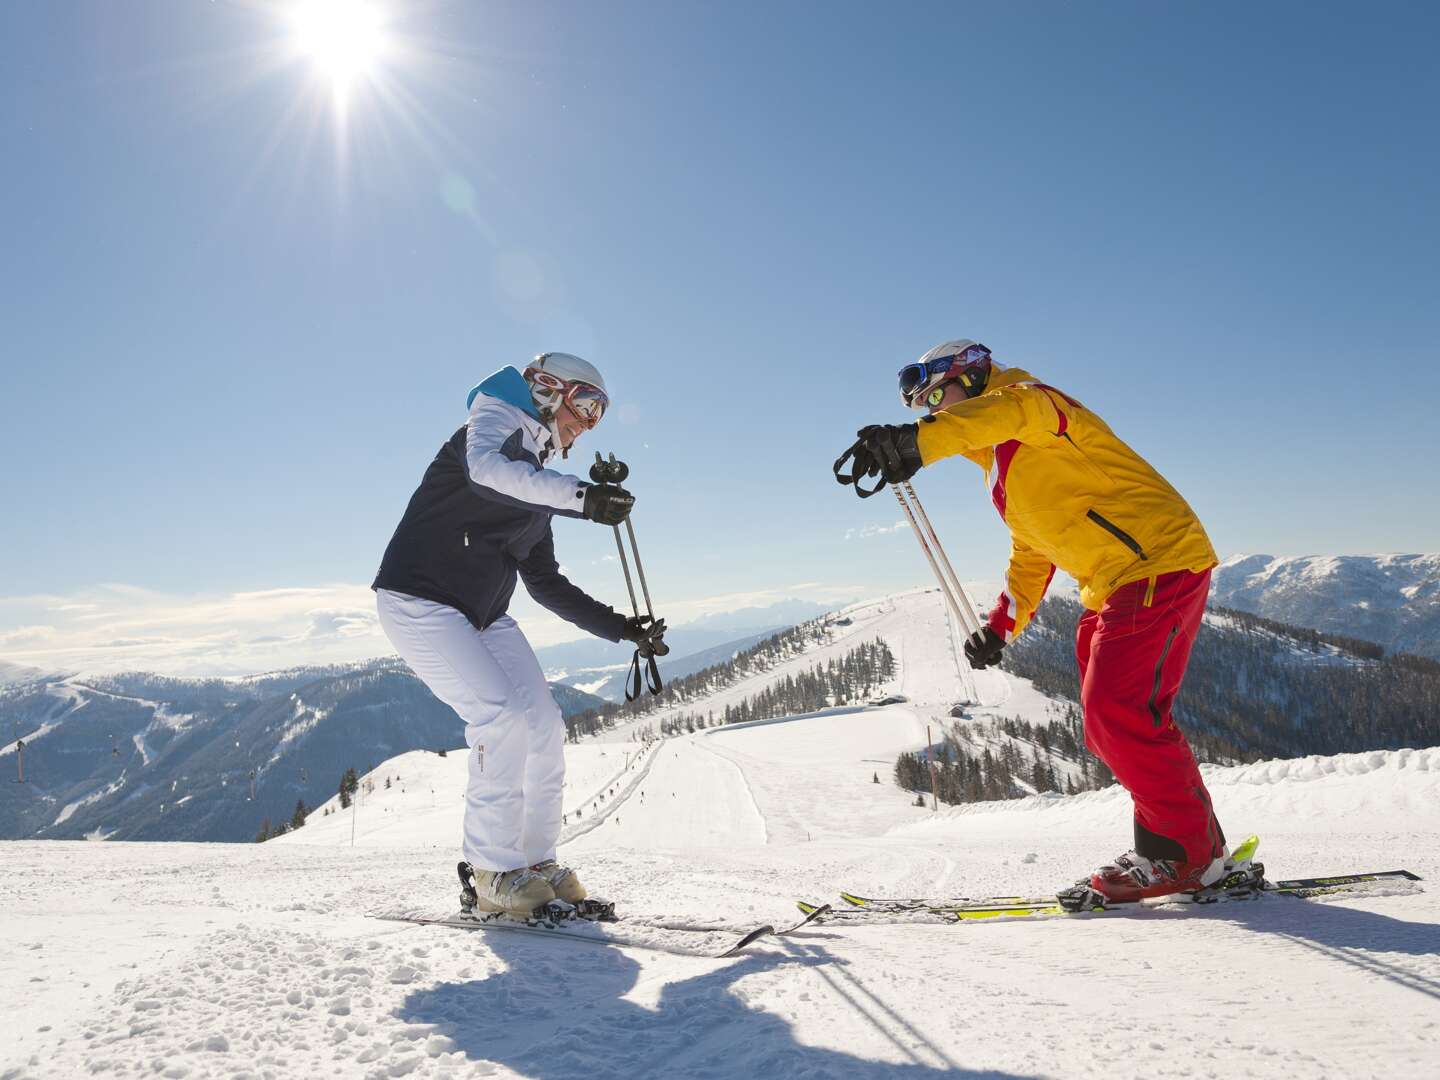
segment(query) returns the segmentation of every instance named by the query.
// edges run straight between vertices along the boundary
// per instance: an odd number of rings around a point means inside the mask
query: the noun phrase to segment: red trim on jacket
[[[995,478],[991,488],[992,500],[1003,521],[1006,514],[1006,499],[1005,484],[1012,459],[1022,444],[1017,440],[1010,440],[995,447]]]

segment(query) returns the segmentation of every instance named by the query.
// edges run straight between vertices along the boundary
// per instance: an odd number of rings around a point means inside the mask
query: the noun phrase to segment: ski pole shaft
[[[617,524],[613,529],[619,558],[635,616],[639,618],[639,608],[619,527]]]
[[[968,636],[980,630],[980,621],[944,550],[921,501],[908,480],[903,485],[906,493],[913,504],[943,565],[956,596],[964,612],[968,617],[968,622],[961,621]]]
[[[653,623],[654,619],[653,605],[648,590],[648,585],[639,554],[632,522],[627,515],[625,524],[629,539],[631,550],[635,563],[636,571],[647,606],[647,613]]]
[[[963,629],[967,625],[961,613],[957,602],[943,573],[917,520],[916,516],[899,485],[892,485],[892,490],[905,513],[940,587],[949,608],[958,625]]]

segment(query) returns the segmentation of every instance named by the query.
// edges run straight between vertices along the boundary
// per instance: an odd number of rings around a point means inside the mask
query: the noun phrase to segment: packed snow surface
[[[1436,1075],[1440,1048],[1440,748],[1206,768],[1207,780],[1232,841],[1256,831],[1272,878],[1406,867],[1427,879],[1428,892],[1316,902],[1272,898],[1192,909],[969,925],[819,925],[725,961],[495,932],[469,933],[375,921],[365,913],[400,907],[452,912],[466,753],[407,753],[373,770],[351,810],[327,803],[302,830],[266,845],[15,843],[0,844],[1,1077],[144,1076],[847,1077],[1248,1077]],[[893,689],[907,701],[680,736],[646,747],[617,735],[569,746],[562,856],[626,915],[747,925],[793,921],[795,898],[834,900],[838,890],[893,896],[1046,893],[1129,846],[1129,802],[1119,789],[929,810],[890,782],[895,756],[935,736],[957,697],[980,698],[971,715],[1046,719],[1047,701],[1024,682],[993,672],[960,677],[937,596],[914,593],[849,611],[848,638],[820,649],[827,656],[884,635],[903,666]]]

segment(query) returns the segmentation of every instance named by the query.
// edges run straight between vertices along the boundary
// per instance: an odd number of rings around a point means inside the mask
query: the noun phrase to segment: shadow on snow
[[[1418,957],[1440,956],[1440,925],[1410,922],[1379,913],[1349,907],[1336,903],[1272,897],[1256,902],[1236,902],[1216,905],[1217,913],[1253,931],[1285,938],[1297,945],[1440,1000],[1440,980],[1411,970],[1382,954]]]
[[[627,994],[658,980],[644,977],[640,962],[618,950],[577,947],[494,933],[484,940],[507,969],[483,979],[440,986],[410,994],[397,1013],[407,1023],[438,1025],[470,1059],[498,1063],[536,1080],[574,1080],[574,1076],[629,1078],[654,1075],[673,1077],[900,1078],[1013,1078],[1016,1074],[962,1068],[895,1010],[873,995],[829,956],[813,949],[757,954],[664,985],[653,1009],[625,999]],[[798,1043],[788,1022],[773,1012],[747,1006],[741,980],[784,967],[791,986],[767,980],[767,999],[785,1011],[806,1009],[804,994],[830,995],[805,971],[817,972],[829,991],[843,998],[855,1012],[855,1031],[893,1048],[901,1062],[879,1061]]]

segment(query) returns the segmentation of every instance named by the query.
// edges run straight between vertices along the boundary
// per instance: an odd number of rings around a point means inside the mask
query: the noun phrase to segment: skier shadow
[[[823,952],[754,954],[688,978],[664,983],[654,1007],[626,999],[636,991],[645,1000],[660,974],[642,978],[642,964],[617,949],[567,946],[497,933],[484,941],[506,968],[483,979],[443,985],[410,994],[396,1013],[403,1023],[435,1025],[472,1061],[500,1064],[535,1080],[571,1080],[580,1075],[594,1078],[772,1076],[843,1077],[847,1080],[951,1080],[971,1078],[1021,1080],[1020,1074],[964,1069],[873,995],[862,1009],[851,992],[843,994],[862,1020],[878,1030],[910,1061],[892,1064],[798,1043],[788,1022],[776,1013],[745,1005],[745,988],[736,986],[744,977],[789,966],[795,969],[828,967],[835,962]],[[823,993],[807,979],[779,992],[771,981],[766,999],[803,1010],[806,992]],[[922,1063],[921,1055],[944,1066]]]
[[[1440,1000],[1440,980],[1411,970],[1377,953],[1421,958],[1440,955],[1440,924],[1410,922],[1379,913],[1322,902],[1311,902],[1266,897],[1260,903],[1244,902],[1219,905],[1216,913],[1255,932],[1277,937]]]

